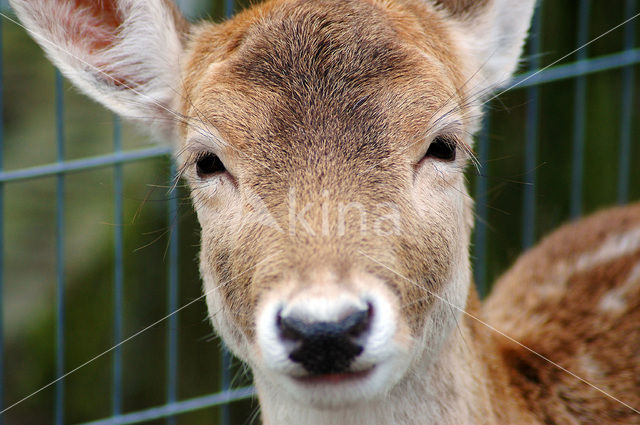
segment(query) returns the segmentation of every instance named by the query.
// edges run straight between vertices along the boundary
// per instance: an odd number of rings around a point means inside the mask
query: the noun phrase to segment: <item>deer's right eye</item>
[[[442,161],[449,162],[453,162],[456,158],[456,142],[452,139],[444,136],[440,136],[434,139],[429,147],[425,157],[429,157],[437,159]]]
[[[224,165],[217,155],[208,152],[200,155],[196,162],[196,169],[198,177],[203,178],[207,178],[227,171]]]

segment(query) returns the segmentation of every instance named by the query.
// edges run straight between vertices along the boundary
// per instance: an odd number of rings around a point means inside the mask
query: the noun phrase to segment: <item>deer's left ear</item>
[[[165,128],[173,128],[177,117],[174,111],[179,91],[180,65],[184,42],[189,26],[171,0],[10,0],[11,5],[34,39],[40,44],[63,74],[85,93],[115,112],[127,118],[151,121]]]
[[[430,0],[442,12],[451,24],[463,60],[468,61],[467,68],[468,78],[473,78],[472,87],[490,90],[505,84],[516,70],[523,45],[527,35],[536,0]]]

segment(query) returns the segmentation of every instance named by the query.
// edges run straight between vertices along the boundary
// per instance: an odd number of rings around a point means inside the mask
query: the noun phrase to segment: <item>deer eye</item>
[[[197,158],[196,165],[196,169],[198,177],[205,178],[212,177],[213,175],[222,173],[226,171],[226,169],[219,157],[212,153],[204,153]]]
[[[456,141],[450,137],[442,136],[437,136],[431,143],[424,157],[434,158],[442,161],[451,162],[456,159]]]

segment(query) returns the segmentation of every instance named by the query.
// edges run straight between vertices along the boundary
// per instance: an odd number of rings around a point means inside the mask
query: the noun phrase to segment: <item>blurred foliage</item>
[[[10,404],[55,379],[55,177],[5,184],[4,238],[5,405]],[[180,188],[180,217],[178,223],[168,223],[169,164],[167,158],[161,158],[124,165],[125,279],[124,336],[131,335],[166,315],[166,251],[169,232],[180,229],[180,306],[202,295],[197,265],[198,227],[184,189]],[[113,169],[106,168],[65,176],[66,344],[64,352],[67,371],[113,346]],[[6,20],[2,23],[3,34],[5,129],[4,168],[15,169],[55,162],[54,70],[24,31]],[[488,179],[488,220],[487,281],[492,282],[521,252],[523,178],[532,171],[524,169],[525,112],[528,103],[526,90],[520,89],[507,93],[489,106],[490,159],[481,177],[473,169],[469,171],[470,190],[480,178]],[[573,127],[574,80],[566,80],[540,86],[535,233],[538,238],[568,219]],[[585,213],[615,203],[621,104],[621,69],[587,76],[585,183],[583,205]],[[220,342],[207,323],[205,302],[199,302],[179,312],[179,399],[184,399],[218,391],[220,378]],[[132,411],[165,403],[166,323],[153,328],[124,345],[124,411]],[[108,153],[112,148],[112,115],[65,84],[65,152],[68,159]],[[67,423],[77,423],[111,415],[112,357],[109,353],[65,379]],[[542,64],[546,66],[576,47],[576,9],[573,3],[546,1],[542,10]],[[52,386],[5,414],[5,424],[51,424],[55,393]],[[590,39],[623,21],[624,6],[622,2],[591,2]],[[638,114],[640,82],[635,72],[631,199],[640,199],[640,160]],[[193,16],[209,16],[219,21],[225,13],[223,3],[204,0],[180,0]],[[621,29],[588,46],[590,57],[621,51],[623,45]],[[218,424],[219,409],[211,408],[177,417],[178,424]],[[254,400],[232,404],[233,424],[248,424],[257,407]],[[146,136],[127,124],[124,131],[125,150],[148,146]],[[236,385],[248,384],[250,378],[235,364]],[[235,5],[239,10],[249,1]]]

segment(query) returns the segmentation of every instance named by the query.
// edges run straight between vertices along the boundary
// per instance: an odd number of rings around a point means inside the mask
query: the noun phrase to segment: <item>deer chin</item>
[[[322,375],[307,375],[293,372],[287,373],[268,368],[254,367],[256,385],[260,396],[274,391],[279,393],[281,397],[294,401],[302,405],[319,409],[346,408],[359,403],[372,401],[384,397],[403,377],[409,368],[410,361],[408,356],[399,353],[395,356],[363,369],[356,366],[349,371]]]

